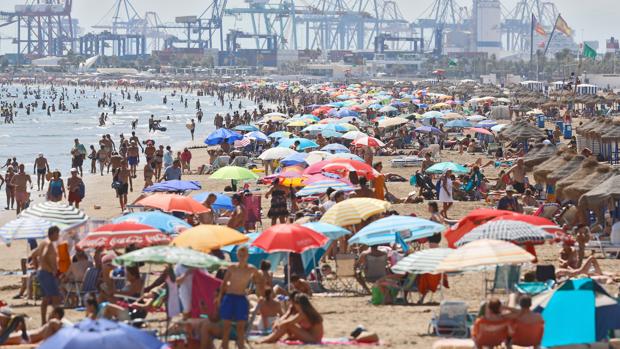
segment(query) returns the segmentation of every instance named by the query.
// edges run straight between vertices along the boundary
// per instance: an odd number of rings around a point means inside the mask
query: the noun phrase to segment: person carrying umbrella
[[[220,317],[223,321],[222,349],[228,349],[232,321],[236,321],[237,345],[238,349],[243,349],[245,345],[245,329],[249,314],[249,303],[246,296],[250,282],[253,281],[256,285],[256,292],[259,297],[263,297],[264,285],[263,279],[257,269],[253,266],[248,264],[248,260],[249,254],[247,246],[240,246],[237,251],[238,263],[229,267],[226,273],[219,293],[216,299],[216,304],[220,305]]]

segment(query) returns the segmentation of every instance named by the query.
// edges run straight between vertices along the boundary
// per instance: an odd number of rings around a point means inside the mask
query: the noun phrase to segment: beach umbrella
[[[151,264],[170,264],[172,265],[181,264],[188,267],[206,269],[212,272],[217,271],[220,267],[229,265],[230,263],[210,255],[206,253],[186,248],[171,246],[152,246],[133,251],[129,253],[120,256],[114,259],[114,264],[121,266],[134,266],[142,263]]]
[[[491,221],[501,221],[505,220],[510,221],[516,221],[525,223],[536,226],[542,229],[547,232],[552,233],[557,233],[562,232],[562,228],[552,221],[546,218],[539,216],[530,215],[526,214],[515,213],[508,215],[502,215],[492,218]]]
[[[234,141],[233,146],[236,148],[244,148],[250,145],[251,144],[251,140],[249,138],[245,137],[243,139]]]
[[[351,198],[340,202],[332,206],[322,217],[320,222],[332,224],[343,227],[354,225],[360,223],[374,215],[386,212],[391,206],[389,202],[371,198]]]
[[[265,142],[269,140],[268,136],[263,133],[264,132],[258,131],[252,131],[254,132],[250,132],[245,135],[248,138],[252,140],[260,141],[261,142]]]
[[[493,133],[488,130],[484,128],[475,127],[473,128],[469,128],[468,130],[469,132],[473,132],[481,134],[489,135],[493,135]]]
[[[239,125],[235,127],[234,126],[233,130],[240,131],[251,132],[255,131],[259,131],[259,128],[253,125]]]
[[[416,132],[434,134],[441,134],[442,132],[442,131],[435,127],[431,126],[420,126],[415,129]]]
[[[436,111],[432,110],[434,111],[429,111],[422,114],[422,118],[427,119],[439,119],[443,117],[444,115],[444,114],[438,111]]]
[[[541,244],[555,236],[546,232],[541,228],[531,224],[514,220],[499,220],[495,221],[491,220],[473,229],[456,242],[457,247],[462,246],[473,241],[484,239],[499,240],[508,241],[519,245],[528,244]]]
[[[66,229],[72,227],[85,223],[88,219],[88,217],[83,211],[65,203],[47,201],[32,205],[20,213],[19,217],[27,217],[40,218],[58,226],[62,229]]]
[[[258,156],[259,159],[267,161],[272,160],[279,160],[284,158],[292,154],[296,154],[298,153],[294,150],[289,148],[279,147],[274,147],[266,150]]]
[[[158,229],[147,225],[126,221],[126,222],[106,224],[89,233],[86,237],[77,243],[77,247],[81,249],[113,249],[124,248],[131,245],[139,247],[144,247],[154,245],[168,244],[170,241],[169,237]]]
[[[210,176],[210,178],[215,179],[241,180],[249,180],[258,179],[259,177],[257,174],[246,168],[237,166],[226,166],[219,169]]]
[[[569,346],[581,344],[585,345],[605,340],[611,330],[620,329],[620,306],[617,299],[609,294],[600,284],[590,278],[569,279],[557,288],[538,295],[533,299],[533,308],[535,312],[540,312],[545,322],[542,346],[546,347]]]
[[[20,217],[7,223],[0,228],[0,237],[4,242],[5,244],[10,245],[13,240],[34,239],[40,239],[48,237],[48,229],[53,225],[48,221],[34,217]]]
[[[335,116],[340,118],[347,117],[356,117],[360,114],[352,110],[346,108],[342,108],[338,110],[333,109],[328,112],[329,117],[330,116]]]
[[[522,264],[534,261],[535,257],[531,254],[518,246],[506,241],[482,239],[474,241],[455,250],[444,259],[437,267],[437,272],[451,272],[464,270],[477,267],[504,265]]]
[[[344,123],[331,123],[329,124],[321,125],[322,127],[321,131],[323,131],[346,132],[356,130],[356,128],[350,129],[352,125]]]
[[[506,127],[510,125],[506,124],[497,124],[497,125],[490,127],[491,131],[495,132],[499,132],[503,130]]]
[[[295,120],[287,123],[287,127],[303,127],[307,126],[307,122],[306,122],[303,120]]]
[[[288,118],[288,116],[289,115],[278,112],[271,112],[264,115],[265,118]]]
[[[321,151],[323,151],[335,153],[350,153],[350,150],[345,146],[341,144],[337,143],[331,143],[321,148]]]
[[[409,122],[410,121],[406,119],[401,117],[393,117],[391,118],[387,118],[383,119],[378,122],[378,127],[383,128],[392,127],[401,125],[405,124]]]
[[[328,152],[322,151],[311,151],[308,155],[308,156],[305,160],[306,163],[310,165],[317,163],[326,159],[332,154]],[[345,153],[340,153],[343,154],[347,154]]]
[[[230,144],[233,144],[235,140],[240,140],[244,137],[241,134],[225,128],[220,128],[208,135],[204,142],[205,144],[212,145],[216,145],[221,143],[226,142]]]
[[[467,116],[466,119],[471,122],[477,122],[488,119],[484,116],[480,115],[470,115],[472,116]]]
[[[326,173],[322,173],[309,176],[306,176],[304,180],[304,184],[308,185],[319,181],[332,180],[337,180],[347,184],[352,185],[348,179],[349,178],[342,178],[336,174],[325,172]]]
[[[309,249],[318,248],[323,246],[330,240],[325,236],[309,228],[296,224],[279,224],[270,227],[262,232],[252,243],[252,245],[262,249],[267,252],[278,252],[301,253]]]
[[[378,112],[383,113],[388,113],[393,112],[398,110],[398,109],[392,106],[388,105],[389,106],[384,106],[379,109]]]
[[[234,205],[232,204],[232,200],[230,196],[220,193],[208,192],[204,192],[192,196],[192,199],[200,203],[203,203],[211,193],[216,194],[216,201],[212,205],[213,210],[234,210]]]
[[[351,140],[355,140],[363,137],[367,137],[368,135],[360,131],[351,131],[344,133],[342,136],[342,138]]]
[[[272,265],[272,270],[275,270],[282,260],[286,258],[286,253],[269,253],[255,246],[252,246],[252,243],[261,233],[249,233],[245,235],[248,237],[248,241],[240,244],[225,246],[221,248],[222,251],[229,254],[230,260],[232,262],[238,262],[237,253],[238,247],[244,246],[248,248],[248,263],[258,268],[263,260],[268,260]]]
[[[448,122],[445,125],[446,128],[467,128],[472,127],[472,125],[469,121],[463,120],[452,120]]]
[[[322,134],[324,138],[341,138],[343,134],[335,131],[329,130],[322,130],[321,133]]]
[[[494,120],[487,119],[489,120],[485,120],[479,121],[476,125],[477,127],[484,128],[490,128],[499,124]]]
[[[322,131],[325,125],[321,124],[313,124],[315,125],[310,125],[301,130],[303,131],[302,132],[319,133]]]
[[[452,162],[442,162],[433,165],[426,169],[426,173],[433,174],[442,174],[449,170],[456,174],[465,174],[469,173],[469,169],[468,169],[462,165]]]
[[[352,153],[338,153],[334,154],[329,154],[326,159],[328,160],[333,159],[347,159],[362,162],[364,162],[364,159],[363,159],[357,155]]]
[[[165,181],[156,183],[144,189],[143,192],[183,192],[188,191],[199,190],[203,188],[198,181],[174,180]]]
[[[358,175],[364,176],[371,180],[379,174],[372,167],[364,162],[350,159],[337,158],[333,158],[314,163],[304,170],[304,175],[311,175],[323,172],[333,172],[340,173],[342,169],[346,169],[348,171],[355,171]],[[330,169],[330,165],[338,165]]]
[[[72,326],[64,326],[53,335],[41,343],[38,347],[40,349],[82,349],[86,348],[109,349],[162,349],[168,347],[151,333],[123,323],[100,318],[96,320],[86,319]]]
[[[367,136],[365,137],[359,138],[353,141],[353,144],[357,146],[381,147],[382,147],[386,144],[374,137]]]
[[[116,223],[131,222],[146,225],[157,229],[168,234],[177,234],[186,229],[191,228],[191,225],[185,221],[169,214],[158,211],[151,211],[149,212],[140,212],[130,213],[113,219],[111,223]]]
[[[467,233],[476,227],[498,217],[517,215],[518,213],[512,211],[483,208],[479,208],[471,211],[454,225],[446,230],[444,236],[446,239],[450,248],[454,248],[456,247],[455,243]]]
[[[346,192],[355,191],[354,187],[341,181],[333,179],[335,180],[329,180],[317,181],[313,183],[307,185],[295,193],[299,197],[316,195],[323,194],[330,188],[331,188],[337,191],[342,191]]]
[[[173,239],[170,245],[173,246],[189,248],[200,251],[207,252],[230,245],[237,245],[248,241],[248,237],[245,235],[227,226],[209,225],[202,224],[185,231]]]
[[[308,156],[310,154],[306,153],[300,153],[296,152],[291,154],[280,160],[280,164],[283,166],[291,166],[299,164],[306,164],[305,160]]]
[[[370,246],[384,244],[398,243],[402,241],[406,242],[426,238],[441,232],[446,228],[443,225],[426,219],[409,216],[392,215],[375,221],[367,225],[359,231],[348,240],[350,244],[361,244]]]
[[[269,134],[269,138],[277,139],[282,138],[288,138],[292,135],[294,135],[290,132],[286,131],[279,131]]]
[[[208,209],[201,204],[197,202],[190,197],[174,194],[155,193],[137,201],[135,204],[139,206],[143,206],[158,209],[167,212],[180,212],[188,214],[198,214],[208,212]]]
[[[299,145],[297,146],[297,150],[300,151],[310,148],[319,148],[318,144],[311,140],[304,138],[287,138],[285,139],[280,139],[278,145],[278,147],[290,148],[292,146],[297,142],[299,142]]]
[[[327,237],[331,240],[336,240],[351,233],[350,231],[339,226],[331,224],[320,222],[310,222],[301,225],[305,227],[313,230]]]
[[[405,257],[396,263],[391,269],[395,274],[437,274],[436,270],[438,266],[448,255],[455,250],[448,248],[431,248],[428,249],[417,251]]]

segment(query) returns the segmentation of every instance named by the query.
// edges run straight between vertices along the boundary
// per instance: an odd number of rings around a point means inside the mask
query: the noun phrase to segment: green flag
[[[449,59],[448,66],[451,67],[456,67],[457,65],[457,61],[453,59]]]
[[[595,59],[597,55],[596,51],[589,46],[585,43],[583,45],[583,51],[582,55],[585,57]]]

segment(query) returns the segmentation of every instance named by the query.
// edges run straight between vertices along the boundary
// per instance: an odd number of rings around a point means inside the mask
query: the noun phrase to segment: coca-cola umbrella
[[[106,224],[89,233],[84,239],[78,242],[77,247],[81,249],[97,249],[101,248],[106,249],[111,249],[124,248],[130,245],[134,245],[138,247],[144,247],[156,245],[165,245],[170,242],[170,238],[164,233],[157,229],[147,225],[127,221],[120,223]]]
[[[325,171],[328,172],[334,172],[338,173],[339,170],[355,171],[359,176],[363,176],[369,179],[374,179],[380,174],[366,163],[350,159],[342,159],[334,158],[315,163],[304,170],[304,174],[308,176],[320,173]]]

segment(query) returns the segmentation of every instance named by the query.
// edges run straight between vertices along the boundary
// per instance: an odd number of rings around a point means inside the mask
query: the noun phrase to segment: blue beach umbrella
[[[430,174],[442,174],[449,170],[456,174],[464,174],[469,173],[469,169],[459,164],[452,162],[442,162],[433,165],[425,170]]]
[[[151,211],[147,212],[139,212],[127,214],[113,219],[112,222],[114,223],[131,222],[143,224],[150,226],[168,234],[176,233],[177,234],[186,229],[191,228],[190,224],[183,220],[168,214],[158,211]]]
[[[415,129],[416,132],[425,133],[441,134],[442,132],[438,128],[431,126],[420,126]]]
[[[345,146],[341,144],[337,143],[331,143],[320,149],[323,151],[331,152],[336,153],[350,153],[350,150]]]
[[[335,131],[329,130],[322,130],[321,133],[324,138],[340,138],[344,135],[343,134]]]
[[[472,124],[470,122],[463,120],[454,120],[447,122],[445,125],[445,127],[450,128],[467,128],[472,127]]]
[[[302,224],[302,226],[306,227],[322,234],[329,238],[331,240],[336,240],[342,237],[351,233],[350,231],[342,227],[326,223],[320,222],[312,222],[308,223]]]
[[[154,184],[144,189],[143,192],[181,192],[197,190],[203,189],[198,181],[172,180],[168,180],[170,181],[165,181]]]
[[[208,135],[204,142],[205,144],[212,145],[216,145],[221,143],[226,142],[230,144],[234,143],[235,140],[240,140],[244,137],[240,134],[231,130],[223,128],[220,128]]]
[[[620,305],[617,299],[608,294],[606,290],[591,278],[569,279],[558,288],[541,294],[535,297],[533,301],[535,311],[540,312],[545,321],[544,333],[542,341],[542,347],[568,346],[572,345],[593,343],[607,338],[610,330],[620,329]]]
[[[239,125],[235,127],[234,126],[233,130],[240,131],[247,131],[245,132],[258,131],[259,129],[259,128],[253,125]]]
[[[429,237],[437,233],[441,232],[446,229],[443,225],[429,220],[416,217],[406,216],[392,215],[373,222],[363,228],[347,241],[352,244],[356,243],[370,246],[382,244],[399,243],[401,239],[406,242]]]
[[[318,144],[311,140],[304,138],[287,138],[285,139],[281,139],[280,138],[278,147],[283,147],[288,148],[295,144],[295,142],[299,141],[299,145],[297,146],[297,150],[304,150],[310,148],[318,148]]]
[[[346,132],[350,130],[345,126],[339,123],[331,123],[327,124],[324,124],[323,128],[321,129],[324,131]]]
[[[224,194],[218,193],[214,193],[217,197],[215,202],[211,206],[216,210],[233,210],[234,208],[231,197]],[[211,192],[204,192],[192,196],[192,200],[193,199],[200,203],[203,203]]]
[[[232,262],[237,262],[237,249],[241,246],[247,246],[249,255],[248,259],[248,263],[258,268],[263,260],[268,260],[271,264],[273,270],[275,270],[279,264],[287,259],[288,254],[283,252],[269,253],[255,246],[252,246],[252,243],[261,233],[250,233],[245,235],[247,235],[249,239],[246,243],[238,245],[233,245],[225,246],[221,248],[222,251],[228,253]]]
[[[258,131],[252,131],[254,132],[249,132],[246,136],[247,138],[256,140],[257,141],[265,142],[269,140],[268,136],[263,133],[264,132]]]
[[[493,120],[487,119],[489,120],[485,120],[479,121],[476,125],[477,127],[488,128],[498,125],[498,123],[494,120]]]
[[[289,138],[292,134],[291,132],[285,131],[278,131],[270,134],[269,133],[269,138],[277,139],[284,138]]]
[[[285,167],[287,166],[291,166],[299,164],[305,164],[305,160],[308,156],[308,153],[294,153],[292,154],[287,156],[281,160],[280,159],[280,164]]]

